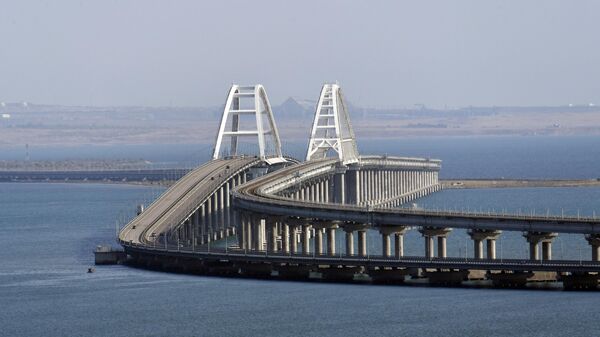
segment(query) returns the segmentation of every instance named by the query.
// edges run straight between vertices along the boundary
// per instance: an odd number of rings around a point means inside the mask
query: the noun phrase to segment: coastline
[[[495,188],[533,188],[556,187],[600,187],[600,178],[594,179],[504,179],[500,178],[486,179],[439,179],[443,189],[472,189]],[[79,184],[110,184],[140,186],[148,186],[169,187],[177,180],[165,180],[153,181],[142,179],[121,179],[117,180],[103,179],[79,179],[75,178],[47,179],[30,179],[25,176],[32,171],[18,172],[23,175],[20,179],[6,180],[0,179],[0,183],[56,183]],[[55,172],[60,173],[64,177],[69,175],[69,171]],[[83,172],[80,171],[77,174],[79,178]]]
[[[440,181],[444,189],[469,189],[492,188],[531,188],[554,187],[585,187],[600,186],[600,178],[598,179],[445,179]]]

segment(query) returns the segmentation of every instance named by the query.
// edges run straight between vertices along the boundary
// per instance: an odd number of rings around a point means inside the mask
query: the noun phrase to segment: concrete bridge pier
[[[282,250],[284,254],[290,254],[290,227],[288,223],[282,221]]]
[[[406,227],[398,226],[380,226],[379,231],[382,237],[382,255],[385,257],[392,257],[391,240],[391,235],[394,235],[394,245],[395,243],[394,251],[394,255],[397,259],[403,256],[403,236],[406,231]]]
[[[586,235],[586,239],[591,246],[592,250],[592,261],[596,262],[600,261],[600,234],[594,234],[592,235]]]
[[[557,233],[543,232],[525,232],[524,236],[530,245],[530,260],[540,260],[539,249],[539,243],[542,242],[542,260],[552,260],[552,242],[558,235]]]
[[[302,253],[306,255],[310,254],[310,248],[311,226],[307,224],[302,226],[301,243],[302,241]]]
[[[253,249],[256,251],[264,251],[265,247],[266,231],[265,221],[259,216],[252,216],[252,229]]]
[[[325,254],[325,247],[323,241],[323,234],[327,235],[326,236],[327,248],[327,255],[335,255],[335,232],[339,225],[331,221],[315,221],[311,223],[315,231],[315,252],[317,255],[321,255]]]
[[[356,255],[354,242],[355,232],[357,233],[358,256],[367,256],[367,237],[366,226],[364,225],[352,223],[345,223],[343,224],[336,224],[336,226],[340,227],[344,230],[345,234],[346,256],[352,256]]]
[[[334,256],[336,253],[336,240],[335,236],[338,225],[334,224],[330,224],[326,229],[327,233],[327,254],[330,256]]]
[[[400,232],[396,232],[395,235],[395,257],[398,259],[404,256],[404,241],[403,239],[404,235],[404,231]]]
[[[216,194],[217,194],[217,210],[221,211],[222,210],[223,210],[225,205],[224,201],[225,199],[224,188],[222,185],[218,190]]]
[[[483,241],[486,241],[487,245],[487,259],[496,259],[496,241],[499,236],[502,232],[498,230],[472,230],[468,232],[474,243],[474,259],[483,259]]]
[[[212,240],[217,240],[218,238],[216,237],[217,233],[217,228],[219,227],[218,210],[218,192],[214,192],[210,198],[211,210],[210,214],[211,222],[211,226],[215,235]]]
[[[333,185],[334,189],[334,202],[344,204],[346,203],[346,167],[338,167],[333,177],[334,181]]]
[[[434,238],[438,237],[437,238],[438,244],[438,251],[437,258],[447,258],[446,243],[447,237],[452,230],[451,228],[426,227],[422,227],[419,231],[425,239],[425,256],[428,258],[434,258]]]
[[[251,215],[247,214],[245,216],[245,227],[246,237],[245,241],[246,241],[245,245],[246,249],[251,250],[254,248],[253,243],[253,229],[252,222],[253,220]]]
[[[266,224],[266,230],[268,239],[267,242],[267,248],[268,252],[272,253],[276,253],[278,250],[277,244],[278,234],[278,227],[277,225],[280,219],[276,217],[269,217],[265,220]]]
[[[211,203],[212,197],[208,197],[208,198],[205,203],[206,209],[204,221],[206,225],[207,233],[211,230],[213,222],[212,219],[212,201]]]
[[[365,229],[360,229],[362,230],[358,230],[358,255],[363,257],[367,256],[367,230]]]
[[[233,187],[233,180],[228,180],[224,185],[224,207],[229,208],[231,204],[231,198],[230,191],[232,185]]]
[[[247,249],[246,242],[246,219],[244,214],[240,212],[239,219],[239,228],[237,232],[238,242],[238,244],[239,248],[244,250]]]
[[[360,204],[361,200],[361,190],[360,171],[357,169],[353,169],[355,170],[347,171],[346,176],[347,195],[346,199],[346,203],[356,205]]]
[[[391,246],[390,233],[385,231],[380,231],[382,238],[382,255],[385,257],[390,257],[391,255]]]
[[[315,254],[318,255],[323,255],[324,252],[323,247],[323,229],[324,228],[320,227],[313,226],[315,235],[314,238],[314,246]]]
[[[299,250],[298,241],[298,229],[295,225],[290,225],[290,253],[293,254],[297,254]]]
[[[295,254],[304,253],[304,248],[305,236],[304,227],[309,225],[305,220],[293,217],[290,217],[284,220],[290,227],[290,246],[291,254]]]
[[[354,254],[354,238],[353,231],[348,229],[344,228],[345,233],[346,253],[347,256],[353,256]]]

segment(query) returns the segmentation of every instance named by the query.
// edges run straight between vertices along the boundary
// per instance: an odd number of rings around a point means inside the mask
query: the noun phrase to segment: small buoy
[[[93,273],[95,270],[95,268],[91,267],[89,267],[87,271],[87,273]]]

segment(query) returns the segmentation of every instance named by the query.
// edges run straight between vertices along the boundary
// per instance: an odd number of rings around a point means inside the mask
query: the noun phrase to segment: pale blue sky
[[[263,83],[275,105],[290,96],[316,99],[322,82],[339,80],[349,100],[362,106],[399,107],[422,103],[430,106],[503,105],[552,105],[600,103],[600,1],[279,1],[129,1],[121,0],[75,1],[66,0],[26,1],[0,0],[0,100],[75,105],[184,105],[202,106],[222,104],[230,83]]]

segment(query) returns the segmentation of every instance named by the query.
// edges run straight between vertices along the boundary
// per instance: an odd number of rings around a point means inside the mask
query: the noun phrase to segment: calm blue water
[[[138,186],[83,184],[4,184],[0,185],[0,336],[365,336],[413,336],[417,335],[478,336],[564,336],[590,336],[600,330],[597,312],[599,293],[550,291],[440,288],[398,286],[377,286],[265,281],[180,275],[148,271],[120,266],[97,267],[96,273],[87,274],[85,269],[93,263],[92,250],[96,244],[113,242],[116,223],[130,217],[137,203],[150,201],[160,193],[160,189]],[[488,155],[479,142],[472,139],[447,140],[398,141],[397,151],[410,155],[406,148],[420,146],[433,157],[443,148],[452,149],[445,157],[444,171],[474,172],[473,163],[482,163],[483,171],[477,176],[499,176],[488,172],[506,172],[505,177],[521,176],[521,164],[543,162],[538,171],[540,177],[592,177],[598,175],[598,155],[590,157],[587,152],[599,151],[593,146],[599,138],[590,137],[585,139],[547,140],[553,148],[539,148],[539,155],[528,155],[519,141],[498,146],[496,155]],[[562,207],[566,214],[600,214],[600,188],[545,188],[537,189],[446,190],[417,201],[420,206],[432,208],[501,208],[517,211],[560,214]],[[589,259],[589,247],[580,235],[561,235],[554,243],[554,258]],[[505,233],[498,244],[498,255],[506,257],[527,257],[525,241],[518,233]],[[448,239],[448,254],[454,256],[472,255],[472,245],[463,231],[455,230]],[[410,231],[405,240],[407,255],[423,255],[423,245],[418,233]],[[371,232],[369,246],[371,253],[379,253],[380,237]],[[558,146],[565,141],[588,147],[580,151]],[[378,142],[372,142],[372,152],[384,153]],[[541,146],[538,137],[529,137],[536,146]]]
[[[575,178],[579,179],[600,178],[600,136],[488,136],[486,137],[409,137],[387,140],[357,139],[359,152],[365,154],[383,154],[405,156],[430,157],[444,160],[441,178]],[[83,158],[142,158],[161,165],[190,167],[204,162],[210,158],[213,144],[164,144],[104,146],[100,145],[87,145],[68,147],[30,147],[29,151],[32,160],[45,160]],[[284,152],[296,158],[305,158],[306,142],[290,142],[283,139]],[[25,147],[0,148],[0,160],[25,159]]]

